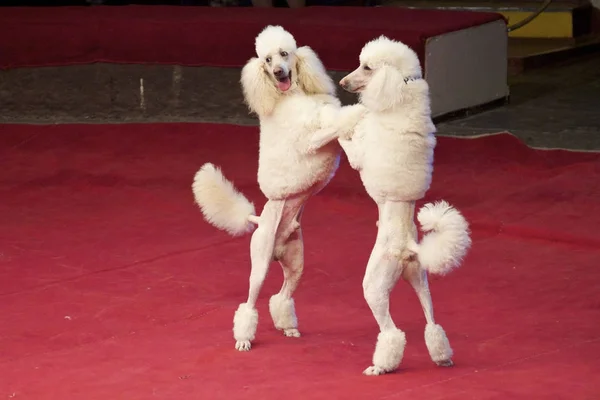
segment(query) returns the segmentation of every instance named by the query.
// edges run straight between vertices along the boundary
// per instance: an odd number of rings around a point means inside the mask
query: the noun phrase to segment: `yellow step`
[[[545,11],[538,16],[526,25],[516,30],[509,32],[509,37],[522,38],[570,38],[574,36],[574,22],[572,12],[566,11],[551,12]],[[497,12],[501,14],[507,18],[509,27],[529,17],[533,11],[508,11],[498,10]]]

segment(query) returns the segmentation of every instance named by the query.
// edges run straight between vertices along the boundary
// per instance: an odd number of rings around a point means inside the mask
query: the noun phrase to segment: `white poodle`
[[[256,37],[256,52],[258,57],[250,59],[242,70],[241,82],[246,102],[260,118],[260,143],[258,181],[261,190],[268,200],[260,216],[256,216],[254,207],[222,174],[220,169],[211,164],[205,164],[195,175],[193,187],[194,196],[208,222],[236,236],[251,231],[254,223],[258,226],[251,239],[251,270],[248,300],[240,305],[235,314],[233,331],[237,350],[249,351],[257,329],[258,315],[255,305],[271,261],[278,260],[283,269],[284,282],[280,292],[271,297],[269,305],[270,313],[276,328],[282,330],[286,336],[299,337],[298,324],[292,296],[298,285],[303,269],[303,243],[300,225],[300,219],[305,202],[328,184],[338,167],[341,149],[337,143],[326,145],[315,151],[309,151],[310,137],[323,126],[331,126],[338,117],[350,121],[349,125],[355,124],[361,115],[354,110],[346,110],[342,116],[339,100],[335,96],[335,86],[318,57],[309,47],[297,47],[294,37],[280,26],[268,26]]]
[[[436,142],[434,135],[435,129],[430,117],[429,88],[422,76],[419,60],[415,52],[405,45],[382,36],[366,44],[360,55],[360,67],[341,80],[340,85],[350,92],[360,93],[360,104],[343,108],[362,109],[366,112],[352,131],[346,124],[356,122],[343,119],[313,135],[312,146],[316,149],[337,137],[352,167],[359,171],[364,186],[379,208],[378,232],[375,245],[368,263],[363,283],[364,295],[380,328],[372,365],[363,372],[368,375],[378,375],[395,370],[401,362],[406,341],[404,332],[397,328],[389,313],[389,295],[401,276],[408,281],[417,293],[426,317],[425,341],[432,360],[440,366],[452,366],[452,350],[444,330],[434,320],[432,302],[428,286],[427,273],[444,274],[459,265],[471,243],[467,222],[459,212],[444,201],[425,205],[417,215],[423,231],[428,232],[419,243],[414,222],[415,201],[423,198],[431,183],[433,152]]]

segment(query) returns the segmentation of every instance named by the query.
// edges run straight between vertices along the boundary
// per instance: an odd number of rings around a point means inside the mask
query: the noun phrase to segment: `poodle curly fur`
[[[281,291],[270,298],[269,309],[275,328],[290,337],[300,337],[293,295],[301,278],[304,266],[303,243],[300,221],[305,202],[329,183],[338,168],[341,149],[345,152],[351,166],[359,172],[366,190],[379,208],[378,233],[363,279],[363,294],[380,328],[371,366],[364,370],[365,375],[379,375],[396,370],[402,361],[406,340],[404,332],[396,327],[389,310],[390,293],[401,276],[413,287],[421,303],[426,318],[425,341],[432,360],[440,366],[452,366],[452,350],[443,328],[435,323],[427,273],[444,274],[459,266],[471,243],[467,221],[457,210],[444,201],[426,205],[418,211],[417,218],[425,235],[419,243],[415,223],[415,202],[423,197],[431,184],[435,138],[435,127],[430,118],[429,87],[423,78],[418,57],[408,46],[382,36],[366,44],[360,54],[360,66],[339,82],[344,89],[360,94],[360,103],[342,108],[335,94],[335,86],[318,57],[309,47],[297,47],[294,37],[280,26],[267,26],[256,38],[255,49],[257,57],[251,58],[242,70],[241,83],[245,100],[250,110],[258,115],[260,122],[260,143],[258,181],[261,191],[268,200],[259,216],[253,204],[226,179],[219,168],[209,163],[202,166],[195,175],[192,187],[195,198],[207,222],[235,236],[254,230],[250,243],[251,269],[248,299],[235,311],[233,332],[237,351],[249,351],[256,334],[258,319],[256,302],[271,261],[278,260],[283,269],[284,281]]]
[[[247,62],[242,71],[241,82],[245,100],[250,110],[258,115],[260,122],[260,143],[258,181],[261,191],[268,200],[260,215],[256,215],[253,204],[226,179],[219,168],[209,163],[203,165],[195,175],[192,187],[195,199],[208,223],[233,235],[242,235],[257,227],[252,236],[250,248],[252,265],[248,298],[234,314],[234,335],[237,350],[249,351],[257,329],[258,317],[255,304],[271,261],[278,260],[284,271],[284,282],[280,292],[271,298],[270,311],[275,327],[291,338],[300,336],[294,303],[292,296],[302,275],[304,259],[300,219],[305,202],[329,183],[338,168],[341,149],[337,143],[330,143],[315,151],[310,148],[310,139],[315,132],[340,118],[341,106],[335,94],[336,87],[315,52],[308,46],[297,47],[294,37],[280,26],[267,26],[256,38],[255,45],[256,55]],[[344,118],[352,119],[346,110]]]
[[[433,361],[440,366],[452,366],[452,350],[443,328],[434,321],[432,302],[427,279],[427,272],[442,275],[459,266],[471,243],[468,224],[460,212],[444,201],[427,204],[419,210],[417,218],[425,235],[418,243],[414,220],[415,202],[423,197],[431,184],[433,165],[433,154],[436,143],[435,128],[430,116],[429,86],[423,78],[420,63],[416,53],[403,43],[382,36],[365,44],[359,57],[360,66],[341,80],[340,85],[350,92],[359,93],[360,102],[352,106],[353,110],[362,109],[362,117],[358,120],[339,120],[315,134],[312,143],[314,151],[336,139],[340,143],[352,167],[358,171],[367,192],[377,204],[379,209],[378,232],[373,251],[368,262],[363,283],[364,295],[381,330],[377,343],[372,365],[363,372],[368,375],[377,375],[395,370],[400,364],[405,344],[404,336],[394,323],[389,312],[389,295],[400,277],[408,281],[417,293],[426,317],[425,342]]]

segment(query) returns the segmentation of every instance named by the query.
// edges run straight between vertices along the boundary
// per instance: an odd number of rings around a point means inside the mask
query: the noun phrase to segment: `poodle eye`
[[[281,51],[280,54],[282,57],[287,57],[288,55],[289,54],[285,51]]]
[[[367,71],[371,71],[371,68],[367,65],[366,65],[362,68]]]
[[[266,57],[266,62],[270,64],[272,59],[270,56],[268,57]]]

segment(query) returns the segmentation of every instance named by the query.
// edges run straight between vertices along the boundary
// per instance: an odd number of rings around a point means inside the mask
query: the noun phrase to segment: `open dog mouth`
[[[291,82],[292,72],[290,71],[287,76],[283,77],[276,77],[278,89],[283,92],[289,90],[291,86]]]

